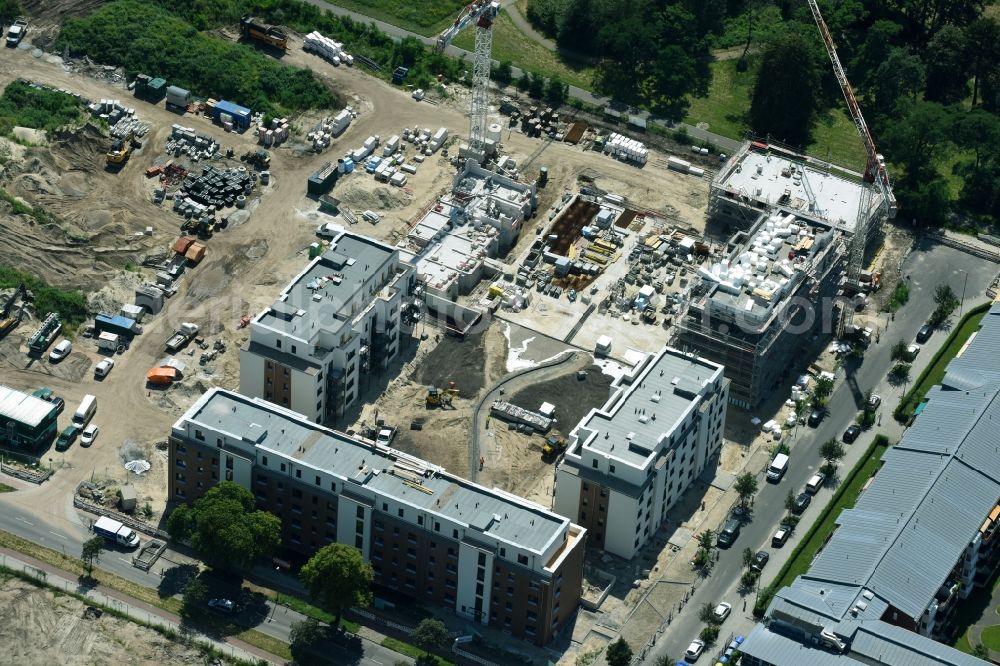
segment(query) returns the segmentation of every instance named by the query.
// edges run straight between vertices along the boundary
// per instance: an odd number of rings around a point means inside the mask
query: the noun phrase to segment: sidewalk
[[[41,580],[47,585],[69,593],[83,596],[96,604],[116,610],[137,621],[179,633],[191,634],[190,627],[183,627],[179,617],[99,584],[85,588],[68,572],[12,550],[0,546],[0,565],[23,572],[32,577]],[[234,638],[218,641],[203,635],[194,635],[192,639],[236,658],[252,662],[263,660],[273,664],[284,664],[286,660]]]

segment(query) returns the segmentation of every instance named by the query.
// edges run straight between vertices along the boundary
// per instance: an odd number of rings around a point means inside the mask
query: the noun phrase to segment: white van
[[[775,483],[779,482],[787,470],[789,459],[788,454],[780,453],[775,456],[767,470],[767,480],[770,482]]]
[[[82,400],[72,419],[72,423],[81,427],[87,424],[96,411],[97,404],[95,395],[86,394]]]

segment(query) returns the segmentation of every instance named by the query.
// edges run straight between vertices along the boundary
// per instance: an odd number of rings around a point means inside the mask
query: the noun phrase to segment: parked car
[[[771,544],[773,548],[780,548],[787,542],[791,532],[791,526],[782,523],[772,537]]]
[[[872,394],[868,402],[868,410],[875,410],[879,408],[881,404],[882,400],[881,396],[876,394]]]
[[[705,642],[699,639],[696,639],[690,643],[685,653],[685,659],[691,661],[696,661],[704,651],[705,647]]]
[[[49,362],[56,363],[62,360],[72,352],[72,345],[70,341],[64,339],[58,343],[52,350],[49,355]]]
[[[88,447],[94,442],[99,432],[99,427],[95,424],[92,423],[83,430],[81,437],[81,446]]]
[[[811,495],[806,492],[802,492],[795,498],[793,509],[794,513],[801,513],[808,507],[811,502]]]
[[[808,425],[811,427],[817,427],[822,421],[826,414],[824,409],[814,409],[810,414],[808,418]]]
[[[851,424],[845,431],[842,437],[843,442],[848,443],[848,444],[852,443],[857,439],[861,432],[861,427],[857,424]]]
[[[919,353],[921,349],[921,346],[917,344],[910,344],[907,348],[905,357],[907,361],[913,361]]]
[[[108,375],[114,366],[114,361],[111,359],[102,359],[95,367],[95,378],[102,379]]]
[[[229,599],[223,598],[213,598],[208,601],[208,607],[211,609],[224,614],[235,614],[237,611],[237,607],[235,602]]]
[[[57,451],[64,451],[68,449],[79,434],[80,430],[79,426],[72,424],[65,427],[60,433],[57,439],[55,447]]]
[[[817,473],[808,479],[805,489],[808,494],[816,494],[824,484],[826,479],[825,475],[821,473]]]
[[[717,622],[722,623],[728,618],[732,610],[732,605],[726,602],[721,602],[713,610],[713,615]]]
[[[760,573],[769,560],[769,552],[762,550],[755,554],[751,569]]]
[[[918,343],[923,343],[927,342],[932,335],[934,330],[930,325],[925,324],[919,329],[917,334],[916,339]]]

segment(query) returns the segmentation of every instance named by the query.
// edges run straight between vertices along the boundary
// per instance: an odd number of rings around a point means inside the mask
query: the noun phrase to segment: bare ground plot
[[[55,595],[52,591],[34,586],[17,578],[9,577],[0,582],[0,637],[5,645],[3,662],[23,666],[49,666],[54,663],[69,666],[124,664],[140,666],[159,666],[163,664],[204,664],[206,659],[198,649],[167,639],[155,631],[105,613],[100,618],[88,619],[84,614],[87,605],[72,597]]]
[[[565,437],[592,408],[600,408],[609,398],[609,388],[613,379],[610,375],[604,374],[599,366],[594,365],[587,369],[585,379],[581,380],[573,373],[545,382],[533,385],[510,396],[510,401],[526,409],[537,410],[543,402],[549,402],[555,405],[557,422],[554,428]]]

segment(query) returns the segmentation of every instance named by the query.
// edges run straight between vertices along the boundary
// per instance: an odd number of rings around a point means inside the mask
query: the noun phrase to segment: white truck
[[[120,335],[105,331],[98,334],[97,343],[99,349],[113,352],[118,350],[118,346],[122,344]]]
[[[140,540],[135,531],[127,527],[122,523],[105,516],[102,516],[94,523],[93,528],[94,533],[110,541],[129,548],[134,548],[139,546]]]
[[[7,47],[17,47],[26,33],[28,22],[23,17],[19,17],[13,22],[8,31],[6,38]]]
[[[181,324],[177,331],[166,343],[166,350],[172,352],[177,352],[182,348],[192,339],[196,336],[199,330],[198,325],[188,322]]]

